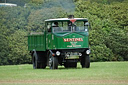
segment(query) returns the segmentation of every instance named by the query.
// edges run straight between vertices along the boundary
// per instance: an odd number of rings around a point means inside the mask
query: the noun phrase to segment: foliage
[[[9,64],[8,61],[7,56],[8,58],[8,51],[9,51],[8,47],[9,47],[7,39],[8,37],[7,38],[8,34],[8,28],[7,30],[5,25],[4,27],[1,23],[0,26],[1,27],[0,30],[0,65]]]
[[[128,60],[128,16],[128,1],[126,0],[64,0],[66,1],[58,0],[11,0],[7,0],[7,2],[16,4],[19,6],[15,7],[0,7],[0,65],[13,64],[31,63],[31,59],[29,54],[27,50],[27,38],[23,36],[25,36],[31,31],[43,31],[44,25],[45,27],[44,20],[47,19],[54,18],[67,17],[68,14],[74,14],[76,18],[77,17],[84,18],[88,18],[89,21],[91,25],[91,29],[89,29],[90,36],[89,37],[90,45],[92,53],[91,56],[91,61],[117,61]],[[4,2],[3,0],[0,2]]]
[[[112,2],[112,3],[108,5],[100,3],[96,1],[91,0],[89,1],[80,0],[76,2],[77,9],[76,7],[75,15],[78,17],[88,17],[91,24],[92,28],[90,31],[90,44],[92,51],[92,57],[93,55],[92,61],[108,61],[115,60],[113,61],[122,60],[128,60],[128,41],[128,17],[127,19],[128,14],[127,9],[128,7],[126,2],[122,3],[117,2],[115,3]]]
[[[45,26],[44,20],[52,18],[57,18],[66,16],[65,15],[65,14],[64,10],[58,7],[54,7],[52,8],[48,8],[36,10],[32,11],[30,15],[28,17],[28,22],[27,29],[30,31],[42,31]]]
[[[9,50],[8,60],[10,64],[17,64],[30,63],[31,59],[31,58],[28,51],[26,50],[27,48],[27,33],[23,30],[18,30],[13,34],[11,34],[9,38],[9,42],[7,43],[9,43],[9,47],[10,51]]]

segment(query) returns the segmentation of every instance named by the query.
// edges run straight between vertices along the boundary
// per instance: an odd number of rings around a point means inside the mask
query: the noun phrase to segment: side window
[[[84,22],[82,21],[79,21],[75,22],[75,23],[77,27],[76,28],[77,30],[75,31],[84,31]]]
[[[84,31],[88,31],[89,23],[88,22],[84,22]]]
[[[69,22],[63,22],[63,31],[67,32],[65,31],[71,31],[72,24]]]
[[[55,21],[56,22],[52,22],[52,30],[53,34],[55,32],[63,32],[63,22],[59,22]]]

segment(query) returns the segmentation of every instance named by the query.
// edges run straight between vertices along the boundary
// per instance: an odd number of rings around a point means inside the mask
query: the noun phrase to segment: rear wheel
[[[51,55],[51,52],[49,55],[49,65],[51,69],[58,69],[58,58]]]
[[[40,67],[40,62],[39,64],[35,55],[33,55],[33,69],[39,69]]]
[[[46,57],[42,55],[44,54],[41,52],[37,52],[35,55],[33,52],[33,60],[32,58],[33,62],[33,68],[36,69],[42,69],[40,68],[45,69],[46,67]]]
[[[83,55],[81,58],[81,62],[80,60],[82,67],[83,68],[90,68],[90,59],[89,55]]]

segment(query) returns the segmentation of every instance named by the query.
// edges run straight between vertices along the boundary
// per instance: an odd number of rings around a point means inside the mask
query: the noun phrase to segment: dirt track
[[[0,85],[5,84],[126,84],[124,85],[128,84],[128,80],[20,80],[14,81],[10,80],[12,81],[0,81]]]

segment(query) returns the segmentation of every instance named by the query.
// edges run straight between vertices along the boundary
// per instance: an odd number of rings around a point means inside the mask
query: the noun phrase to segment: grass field
[[[26,65],[16,65],[0,66],[0,85],[97,85],[128,85],[128,62],[95,62],[91,63],[91,68],[87,69],[87,68],[82,69],[79,63],[78,64],[77,69],[65,69],[65,68],[60,66],[59,69],[55,70],[52,70],[48,68],[44,69],[34,69],[33,70],[32,65],[24,64]]]

